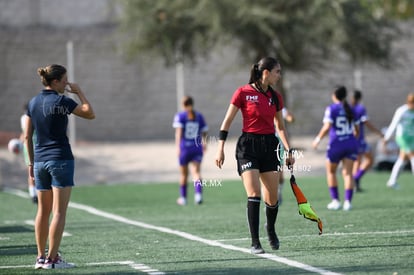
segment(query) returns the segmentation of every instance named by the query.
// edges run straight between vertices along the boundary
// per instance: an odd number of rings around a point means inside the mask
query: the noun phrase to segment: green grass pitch
[[[74,188],[61,249],[64,259],[77,265],[75,269],[55,270],[53,274],[289,274],[293,275],[306,274],[414,274],[414,179],[408,171],[399,176],[400,190],[393,190],[384,186],[389,174],[370,171],[363,179],[362,185],[364,192],[354,194],[352,211],[330,211],[326,209],[329,198],[325,177],[308,177],[297,175],[297,182],[324,224],[324,233],[319,237],[316,223],[305,219],[298,214],[298,207],[288,183],[283,190],[283,203],[280,208],[276,227],[281,243],[280,251],[271,251],[267,243],[264,228],[265,217],[262,211],[260,232],[263,247],[268,254],[265,258],[247,253],[250,243],[246,217],[246,196],[240,181],[223,181],[204,188],[204,204],[197,206],[192,203],[193,187],[189,186],[189,204],[184,207],[176,205],[178,190],[177,184],[165,183],[79,186]],[[39,274],[52,273],[33,269],[36,252],[33,222],[37,208],[28,199],[6,191],[0,193],[0,274]],[[341,179],[339,192],[343,197],[343,187]]]

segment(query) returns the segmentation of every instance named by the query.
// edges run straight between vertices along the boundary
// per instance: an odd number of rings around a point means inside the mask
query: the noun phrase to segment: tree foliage
[[[128,34],[128,53],[132,55],[152,53],[162,57],[168,67],[178,60],[193,62],[200,56],[206,56],[218,46],[229,46],[240,52],[241,61],[249,63],[264,56],[276,56],[287,70],[305,70],[315,68],[327,59],[340,54],[346,54],[352,63],[373,62],[383,66],[392,65],[392,44],[399,32],[393,21],[389,20],[390,16],[401,18],[410,13],[395,13],[403,10],[391,8],[403,2],[412,3],[407,0],[303,0],[237,0],[123,0],[122,31]]]
[[[214,27],[214,15],[210,16],[204,12],[210,10],[214,10],[207,0],[194,1],[188,0],[141,0],[135,1],[121,1],[124,5],[124,13],[122,17],[122,31],[127,31],[128,35],[128,43],[126,47],[128,53],[132,56],[139,54],[151,53],[162,57],[166,63],[167,66],[175,64],[176,60],[187,60],[192,62],[199,56],[205,56],[215,44]]]

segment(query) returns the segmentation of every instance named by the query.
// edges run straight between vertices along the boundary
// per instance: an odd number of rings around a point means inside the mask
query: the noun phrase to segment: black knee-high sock
[[[275,233],[275,224],[277,217],[279,205],[277,202],[276,205],[272,206],[265,203],[266,207],[267,228],[267,231],[269,236],[274,233]]]
[[[247,208],[247,215],[252,241],[252,245],[258,244],[259,242],[259,227],[260,207],[260,202],[261,198],[259,197],[248,197]]]

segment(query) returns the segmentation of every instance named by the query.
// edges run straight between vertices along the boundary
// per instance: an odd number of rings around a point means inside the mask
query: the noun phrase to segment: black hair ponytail
[[[346,115],[346,117],[349,123],[351,123],[354,117],[353,112],[351,108],[346,99],[347,94],[347,90],[345,86],[337,86],[334,92],[335,96],[338,100],[342,102]]]
[[[183,99],[183,106],[187,107],[191,107],[192,108],[188,111],[187,112],[187,116],[189,120],[195,120],[195,112],[192,107],[193,107],[194,103],[194,101],[192,97],[190,96],[185,96]]]
[[[353,112],[350,106],[346,100],[343,101],[343,106],[345,110],[346,116],[349,123],[351,123],[353,121],[354,117]]]
[[[276,93],[270,85],[269,88],[269,89],[271,93],[272,97],[273,104],[276,106],[276,110],[277,112],[281,110],[279,99]]]
[[[250,75],[249,84],[253,84],[257,83],[260,79],[264,70],[266,70],[266,69],[270,71],[279,64],[278,60],[272,57],[266,57],[261,59],[258,63],[253,64],[251,68]]]

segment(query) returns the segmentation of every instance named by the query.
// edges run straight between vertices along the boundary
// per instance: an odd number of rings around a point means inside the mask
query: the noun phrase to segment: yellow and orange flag
[[[292,173],[290,180],[291,187],[297,201],[299,209],[299,214],[304,216],[304,218],[308,219],[317,223],[319,231],[319,235],[321,235],[322,234],[323,224],[321,220],[317,215],[312,207],[297,184],[294,176]]]

